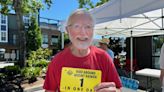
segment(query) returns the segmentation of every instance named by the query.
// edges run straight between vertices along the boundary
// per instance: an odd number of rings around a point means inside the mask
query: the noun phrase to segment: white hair
[[[67,25],[66,26],[70,25],[72,21],[71,20],[73,16],[78,14],[82,14],[86,15],[91,18],[93,26],[95,23],[94,22],[94,18],[93,17],[90,13],[89,11],[82,9],[78,9],[73,12],[71,14],[68,18],[67,21]]]

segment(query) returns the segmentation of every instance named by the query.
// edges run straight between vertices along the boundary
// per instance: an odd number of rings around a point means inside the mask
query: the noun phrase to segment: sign
[[[44,48],[48,48],[48,44],[42,44],[42,46],[40,47]]]
[[[1,48],[0,49],[0,54],[4,54],[5,53],[5,49]]]
[[[9,59],[10,57],[10,53],[5,53],[5,56],[4,54],[5,59]]]
[[[100,83],[101,81],[101,71],[99,70],[83,69],[79,68],[75,68],[63,67],[62,70],[62,72],[60,84],[60,91],[63,92],[94,92],[94,87]]]

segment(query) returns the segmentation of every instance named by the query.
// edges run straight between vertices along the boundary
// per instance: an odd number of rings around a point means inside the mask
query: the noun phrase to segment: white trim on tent
[[[163,10],[158,14],[155,13],[149,14],[148,15],[144,12],[152,13],[149,11],[153,11],[155,12],[156,10],[164,8],[164,0],[110,0],[110,1],[100,6],[90,10],[91,14],[93,15],[96,20],[96,27],[95,25],[96,34],[102,35],[106,35],[116,37],[124,36],[125,37],[131,37],[131,44],[132,42],[132,37],[148,36],[153,35],[163,35],[164,33],[163,17],[164,18],[163,14]],[[133,65],[133,62],[132,57],[133,59],[132,43],[131,46],[131,65]],[[134,17],[144,17],[142,18],[129,18],[127,17],[133,16],[134,14]],[[132,77],[132,71],[133,71],[131,66],[131,79]],[[156,14],[155,15],[157,16],[150,16],[152,15]],[[159,24],[157,23],[161,23],[161,25]],[[136,15],[139,14],[138,16]],[[151,18],[154,17],[156,18]],[[131,32],[132,30],[132,34]]]

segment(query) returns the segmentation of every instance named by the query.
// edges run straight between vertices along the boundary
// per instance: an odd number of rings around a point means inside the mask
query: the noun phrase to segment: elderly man
[[[48,92],[57,92],[55,91],[61,92],[59,91],[66,92],[64,91],[62,90],[68,90],[67,92],[116,92],[116,90],[120,90],[121,86],[122,88],[121,82],[111,58],[109,58],[108,54],[103,50],[91,45],[93,38],[94,30],[93,32],[94,23],[93,19],[89,12],[84,10],[79,9],[72,13],[68,19],[66,29],[68,33],[69,37],[70,40],[72,44],[67,48],[62,51],[56,55],[50,64],[49,64],[44,85],[44,89]],[[95,71],[101,71],[101,76],[100,83],[95,85],[92,89],[86,88],[85,90],[84,86],[87,87],[91,86],[94,81],[89,83],[92,79],[96,79],[94,80],[97,81],[96,78],[98,78],[97,72]],[[71,80],[71,76],[74,72],[75,71],[70,69],[76,69],[76,74],[72,77],[80,77],[79,81],[75,82],[76,78],[72,79]],[[66,86],[63,87],[64,84],[67,85],[68,81],[69,83],[68,87]],[[88,78],[90,78],[91,79],[87,81],[83,81]],[[79,85],[75,85],[75,83],[80,83]],[[83,72],[80,70],[84,70],[86,69],[87,70]],[[81,73],[85,73],[84,75],[80,75]],[[89,70],[93,72],[86,72],[86,71],[90,71]],[[66,74],[63,72],[67,72]],[[73,87],[71,86],[74,85]]]

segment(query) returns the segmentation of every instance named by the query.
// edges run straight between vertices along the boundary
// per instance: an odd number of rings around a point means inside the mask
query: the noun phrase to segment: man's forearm
[[[164,69],[161,69],[160,79],[162,83],[164,76]]]

